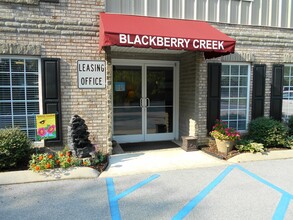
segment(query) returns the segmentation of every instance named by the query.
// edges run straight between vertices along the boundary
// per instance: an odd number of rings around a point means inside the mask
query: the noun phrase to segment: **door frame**
[[[169,134],[168,133],[146,134],[145,136],[148,140],[146,141],[150,141],[173,140],[179,140],[179,61],[173,61],[151,60],[140,60],[120,59],[112,59],[112,66],[116,65],[135,66],[142,66],[142,71],[146,71],[147,66],[168,67],[174,67],[174,72],[173,89],[174,87],[173,103],[174,107],[173,108],[173,133]],[[120,143],[141,142],[142,140],[134,138],[130,138],[131,135],[126,135],[116,136],[112,135],[112,140],[113,139]],[[114,118],[112,113],[112,133],[114,135]],[[112,111],[113,113],[113,90],[112,92]],[[112,69],[111,81],[113,82],[113,67]]]

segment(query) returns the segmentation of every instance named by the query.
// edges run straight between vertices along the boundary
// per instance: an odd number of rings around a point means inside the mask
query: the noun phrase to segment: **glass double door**
[[[133,142],[167,140],[174,139],[174,66],[135,65],[113,65],[113,138],[120,143]]]

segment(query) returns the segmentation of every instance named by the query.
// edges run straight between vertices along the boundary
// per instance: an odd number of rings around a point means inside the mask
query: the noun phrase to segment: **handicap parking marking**
[[[255,179],[264,184],[281,193],[282,195],[282,196],[274,214],[273,218],[271,219],[276,220],[284,219],[286,213],[290,202],[293,198],[293,195],[284,190],[277,186],[260,177],[244,168],[238,165],[236,165],[238,169],[242,171],[250,176]]]
[[[273,218],[271,219],[276,220],[284,219],[286,213],[289,206],[290,202],[293,198],[292,199],[292,195],[288,194],[283,194],[279,203],[274,214]]]
[[[106,178],[106,182],[108,194],[108,198],[110,207],[110,211],[112,219],[113,220],[120,220],[121,218],[118,201],[126,196],[140,188],[154,180],[158,178],[161,175],[155,174],[133,186],[127,189],[119,194],[116,195],[114,183],[113,178]]]
[[[182,219],[190,213],[192,209],[196,207],[218,184],[234,169],[234,165],[230,165],[232,166],[229,166],[217,177],[206,187],[196,196],[189,202],[171,219],[176,220]]]
[[[183,207],[172,219],[175,220],[179,220],[184,218],[203,200],[217,185],[221,183],[224,178],[233,170],[236,168],[258,181],[266,185],[282,194],[282,196],[273,216],[272,220],[279,220],[284,219],[286,213],[291,200],[293,200],[293,195],[287,192],[279,187],[260,177],[239,165],[235,164],[229,166],[219,175],[206,187],[198,194]]]

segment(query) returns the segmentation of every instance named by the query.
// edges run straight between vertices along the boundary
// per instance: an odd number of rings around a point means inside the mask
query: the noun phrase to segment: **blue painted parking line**
[[[282,195],[281,199],[275,211],[273,218],[273,220],[279,220],[284,219],[286,213],[289,205],[290,201],[293,200],[293,195],[289,193],[275,185],[247,170],[239,165],[230,165],[217,177],[206,187],[197,195],[180,210],[173,218],[173,220],[177,220],[182,219],[188,215],[212,190],[234,169],[237,168],[251,177],[264,184],[281,193]]]
[[[176,220],[182,219],[190,213],[192,209],[196,207],[209,193],[211,191],[235,168],[235,165],[232,165],[228,167],[206,187],[196,196],[188,203],[171,219]]]
[[[235,165],[235,167],[242,171],[253,178],[264,184],[281,193],[282,194],[286,194],[290,195],[290,193],[289,193],[275,185],[264,179],[251,172],[239,165]]]
[[[108,197],[110,209],[110,211],[112,219],[119,220],[121,219],[119,208],[118,200],[116,198],[115,188],[114,185],[113,178],[107,178],[106,180],[108,193]]]
[[[149,183],[155,179],[159,177],[159,175],[157,174],[155,174],[133,186],[117,195],[116,196],[114,182],[113,183],[113,178],[106,178],[106,182],[107,186],[109,203],[110,207],[110,211],[112,219],[113,220],[120,220],[121,218],[118,201],[131,193]]]
[[[253,173],[238,165],[237,164],[237,168],[250,176],[255,179],[264,184],[281,193],[282,195],[281,199],[275,211],[273,218],[275,220],[279,220],[284,219],[286,213],[290,202],[293,198],[293,195],[289,193],[275,185],[260,177]]]
[[[284,219],[286,213],[290,202],[292,199],[292,194],[291,197],[287,194],[283,194],[274,214],[273,218],[271,219],[276,220]]]

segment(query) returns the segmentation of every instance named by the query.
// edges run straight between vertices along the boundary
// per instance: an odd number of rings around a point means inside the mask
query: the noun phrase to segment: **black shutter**
[[[266,69],[266,65],[262,64],[256,65],[258,64],[255,64],[253,70],[253,84],[252,103],[252,119],[256,119],[255,118],[264,116],[264,107],[265,89],[265,85]]]
[[[56,128],[57,130],[56,139],[45,140],[45,146],[62,146],[62,132],[61,113],[60,80],[60,60],[51,58],[43,58],[42,61],[42,83],[43,105],[43,113],[46,114],[52,113],[56,114]]]
[[[282,65],[273,65],[272,83],[271,88],[271,94],[270,111],[270,115],[273,119],[278,120],[282,120],[282,104],[283,88],[283,84],[284,66]]]
[[[216,119],[220,119],[220,114],[221,84],[221,63],[208,63],[208,86],[207,107],[207,129],[209,133],[212,129],[212,128],[215,123]]]

